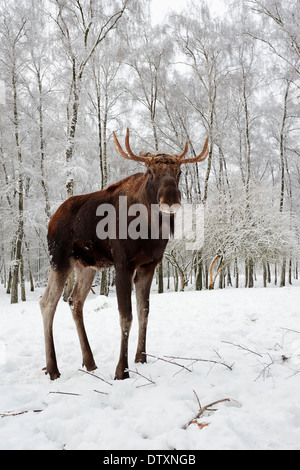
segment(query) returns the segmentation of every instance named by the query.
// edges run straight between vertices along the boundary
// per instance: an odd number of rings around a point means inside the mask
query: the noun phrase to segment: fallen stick
[[[106,392],[99,391],[94,389],[93,391],[99,394],[108,395],[108,393]]]
[[[292,332],[299,334],[300,334],[300,331],[299,331],[292,329],[281,327],[279,328],[281,329]]]
[[[43,411],[44,410],[27,410],[19,412],[14,412],[10,411],[5,413],[2,413],[0,414],[1,418],[7,417],[16,416],[28,413],[31,411],[35,413],[39,413]]]
[[[227,341],[222,341],[222,343],[224,343],[232,345],[239,348],[240,349],[247,351],[251,353],[260,357],[264,357],[262,355],[252,350],[251,350],[248,348],[239,344],[237,344]]]
[[[229,402],[231,400],[228,398],[222,399],[211,403],[203,407],[201,405],[198,396],[194,390],[193,391],[196,397],[197,401],[199,405],[199,411],[196,416],[183,426],[182,425],[182,429],[186,430],[190,425],[190,424],[194,423],[203,415],[205,411],[216,411],[214,410],[209,408],[219,403],[225,402]]]
[[[218,361],[205,359],[193,358],[188,358],[176,356],[164,356],[164,357],[172,359],[185,360],[193,361],[198,362],[205,362],[217,364],[222,365],[230,370],[232,370],[233,365],[231,366],[230,366],[225,363]]]
[[[172,364],[182,368],[190,372],[192,372],[192,370],[181,364],[177,363],[173,361],[170,361],[166,359],[153,355],[146,353],[142,353],[145,354],[147,356],[154,358],[158,360]]]
[[[82,370],[84,369],[79,369],[79,371],[85,373],[94,377],[108,384],[108,385],[112,386],[112,384],[104,379],[88,371]]]
[[[141,377],[145,379],[150,383],[148,384],[137,386],[137,388],[145,387],[144,386],[152,384],[156,385],[154,381],[143,375],[136,370],[136,371],[131,370],[129,369],[125,369],[129,372],[136,374]]]

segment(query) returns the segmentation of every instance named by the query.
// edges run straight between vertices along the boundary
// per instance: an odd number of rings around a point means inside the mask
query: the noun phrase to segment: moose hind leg
[[[134,280],[136,289],[137,309],[138,318],[139,324],[139,331],[138,344],[135,359],[135,363],[143,363],[147,362],[146,349],[146,336],[148,320],[149,308],[149,302],[150,290],[155,268],[155,264],[151,264],[138,268],[136,274],[135,280]]]
[[[40,301],[40,307],[42,313],[45,339],[46,361],[46,373],[50,374],[50,379],[54,380],[60,377],[60,374],[57,365],[56,357],[53,338],[53,321],[57,305],[61,295],[68,275],[68,272],[55,271],[51,266],[47,287]]]
[[[72,293],[68,300],[76,327],[82,352],[83,364],[89,372],[97,368],[89,343],[84,325],[83,314],[83,306],[86,298],[91,288],[95,274],[95,270],[92,268],[83,268],[79,266],[76,266],[75,271],[76,281]]]

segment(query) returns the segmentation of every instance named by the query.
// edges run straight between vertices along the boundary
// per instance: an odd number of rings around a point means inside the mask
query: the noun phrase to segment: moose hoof
[[[115,374],[115,376],[114,380],[122,380],[126,379],[130,377],[129,374],[129,372],[125,369],[126,370],[121,369],[120,371],[117,367]]]
[[[45,375],[50,375],[50,379],[53,380],[59,379],[60,375],[60,373],[58,369],[56,368],[52,370],[48,370],[47,367],[43,367],[43,369],[41,370],[45,371]]]
[[[52,371],[51,372],[46,370],[45,374],[47,375],[48,374],[50,375],[50,379],[53,381],[57,379],[61,376],[60,372],[58,370]]]
[[[136,354],[135,361],[135,363],[147,363],[147,357],[145,353],[141,353],[143,354]]]
[[[97,365],[94,363],[86,364],[88,363],[83,363],[82,366],[85,367],[88,372],[91,372],[97,369]]]

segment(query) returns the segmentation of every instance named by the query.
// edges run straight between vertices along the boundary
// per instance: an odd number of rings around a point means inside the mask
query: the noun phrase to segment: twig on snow
[[[156,385],[156,383],[151,379],[150,379],[147,377],[138,372],[137,369],[135,371],[128,369],[127,370],[127,371],[138,375],[139,376],[147,380],[150,383],[146,384],[137,386],[137,388],[139,388],[143,387],[147,385],[153,384]]]
[[[203,415],[205,411],[215,411],[217,410],[210,408],[213,406],[219,403],[223,402],[227,402],[232,401],[228,398],[222,399],[211,403],[203,407],[202,407],[198,396],[194,389],[193,391],[199,406],[199,411],[196,416],[183,426],[182,425],[182,429],[186,430],[190,425],[191,424],[197,422],[198,419]]]
[[[79,371],[80,371],[87,374],[92,376],[106,383],[111,386],[114,385],[104,379],[88,371],[82,370],[84,369],[79,369]]]
[[[264,377],[262,378],[264,379],[268,377],[271,377],[273,380],[273,377],[270,371],[270,367],[274,364],[275,361],[274,360],[268,352],[267,354],[270,359],[270,363],[264,364],[260,364],[263,365],[263,368],[260,373],[256,378],[255,381],[257,381],[260,377]]]
[[[154,358],[158,360],[172,364],[182,368],[190,372],[192,372],[192,370],[183,365],[173,361],[170,361],[161,357],[160,357],[146,353],[142,353],[145,354],[147,356]],[[166,355],[165,357],[167,357]]]
[[[99,394],[108,395],[108,393],[106,392],[99,391],[95,389],[93,391]]]
[[[300,334],[300,331],[298,331],[296,330],[283,327],[280,327],[281,329],[292,332],[299,334]]]
[[[233,366],[234,365],[229,366],[229,365],[223,362],[219,361],[204,359],[194,358],[190,358],[175,356],[163,356],[170,359],[195,361],[194,362],[194,363],[199,362],[205,362],[217,364],[222,365],[227,368],[231,370],[232,370]]]
[[[31,411],[34,413],[39,413],[43,411],[44,410],[24,410],[26,411],[16,412],[9,411],[5,413],[0,413],[1,418],[9,417],[14,416],[12,417],[28,413]]]
[[[224,343],[232,345],[239,348],[240,349],[247,351],[251,353],[260,356],[258,357],[263,357],[262,355],[254,351],[253,351],[246,347],[239,344],[237,344],[227,341],[222,341],[222,343]]]

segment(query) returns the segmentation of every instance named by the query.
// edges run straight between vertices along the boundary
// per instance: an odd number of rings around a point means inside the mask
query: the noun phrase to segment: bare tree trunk
[[[174,289],[176,293],[178,290],[178,273],[177,269],[173,266],[174,276]]]
[[[286,283],[286,260],[285,258],[282,262],[281,269],[280,286],[281,287],[285,287]]]
[[[14,61],[13,62],[11,73],[13,95],[14,117],[14,121],[15,141],[17,153],[18,163],[18,215],[16,239],[15,256],[12,265],[11,301],[11,303],[18,303],[18,293],[19,271],[22,254],[22,247],[24,232],[24,228],[23,211],[24,207],[23,194],[23,178],[22,157],[21,148],[19,142],[19,132],[18,111],[17,96],[16,73],[16,65]]]
[[[288,277],[289,281],[289,284],[292,285],[292,259],[290,259],[289,262],[289,273]]]
[[[279,208],[280,212],[283,212],[284,199],[285,187],[285,161],[284,157],[285,141],[285,129],[287,114],[287,103],[290,83],[288,80],[287,83],[284,98],[283,114],[280,135],[280,155],[281,177],[280,200],[280,206]],[[284,259],[282,263],[281,270],[280,286],[284,288],[286,281],[286,259]]]
[[[45,199],[45,210],[47,221],[48,222],[51,216],[50,209],[49,193],[48,186],[46,180],[44,165],[45,155],[44,127],[43,124],[43,114],[42,93],[43,91],[42,86],[42,82],[39,67],[36,71],[37,75],[37,79],[39,92],[39,101],[38,105],[39,117],[39,123],[40,145],[40,158],[41,180],[41,184],[43,191]]]
[[[109,292],[109,287],[108,283],[109,279],[108,272],[106,269],[103,269],[101,273],[101,278],[100,291],[100,295],[103,295],[108,296]]]
[[[208,186],[211,169],[212,164],[213,144],[213,137],[214,115],[214,111],[216,95],[216,88],[213,97],[209,96],[210,108],[209,132],[210,145],[208,158],[207,163],[207,167],[205,179],[204,184],[204,190],[203,203],[205,203],[207,199],[208,195]]]
[[[246,258],[245,263],[245,284],[244,286],[245,288],[248,287],[249,273],[248,265],[248,261]]]
[[[285,130],[287,115],[287,103],[290,85],[290,81],[287,81],[287,84],[284,97],[284,101],[282,121],[280,133],[280,163],[281,175],[280,198],[280,204],[279,209],[281,213],[283,210],[284,199],[285,185],[285,161],[284,157],[285,143]]]
[[[170,288],[170,264],[171,263],[167,262],[167,290],[171,289]]]
[[[267,281],[270,285],[271,281],[271,273],[270,264],[271,263],[267,262]]]
[[[164,292],[163,275],[163,259],[158,265],[158,293],[162,293]]]
[[[27,255],[27,260],[28,270],[30,282],[30,291],[33,292],[34,290],[34,283],[32,273],[30,258],[30,255],[29,246],[26,240],[25,239],[25,244]]]
[[[196,279],[196,290],[202,290],[203,288],[203,262],[201,256],[201,252],[199,252],[198,255],[198,261]]]
[[[266,289],[267,285],[267,267],[265,262],[263,262],[263,287],[265,287]]]
[[[237,259],[235,259],[235,288],[239,288],[239,268]]]
[[[20,269],[20,277],[21,295],[21,299],[22,301],[26,301],[25,283],[24,266],[24,261],[23,256],[21,256]]]
[[[253,259],[250,258],[248,261],[248,272],[249,270],[248,279],[248,286],[249,288],[253,288],[254,286],[254,264]]]

